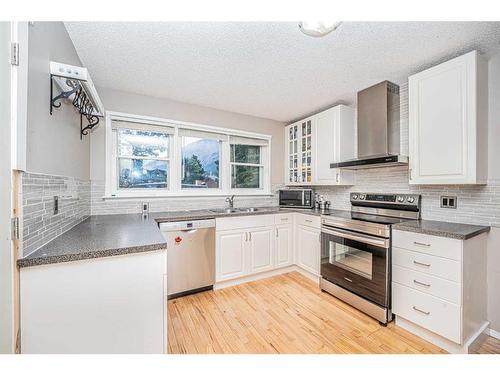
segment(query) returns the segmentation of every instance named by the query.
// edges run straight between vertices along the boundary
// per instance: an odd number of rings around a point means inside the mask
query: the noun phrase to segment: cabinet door
[[[254,273],[271,270],[274,266],[274,234],[273,227],[264,227],[266,228],[253,229],[249,231],[249,258],[250,256],[249,265],[250,263],[249,274]]]
[[[287,266],[293,264],[293,227],[290,223],[286,225],[280,225],[276,226],[275,235],[276,233],[276,244],[275,248],[276,260],[276,267],[282,267]]]
[[[290,125],[286,127],[285,131],[286,147],[285,158],[286,167],[285,176],[285,180],[286,184],[296,184],[300,182],[299,177],[299,153],[300,141],[299,124],[295,123]]]
[[[320,230],[307,227],[302,225],[297,225],[297,262],[299,266],[312,273],[319,276],[320,272]]]
[[[238,230],[230,231],[217,232],[216,239],[216,281],[218,282],[243,276],[246,274],[245,247],[246,247],[245,234],[247,237],[246,231]]]
[[[475,178],[476,159],[475,158],[476,146],[475,142],[476,124],[475,110],[476,106],[476,53],[469,53],[409,77],[409,124],[410,184],[443,184],[472,183]]]
[[[301,121],[299,130],[300,134],[300,148],[299,146],[300,154],[299,153],[300,161],[300,168],[299,181],[303,184],[313,184],[313,144],[313,131],[314,127],[313,122],[313,118],[311,117]]]

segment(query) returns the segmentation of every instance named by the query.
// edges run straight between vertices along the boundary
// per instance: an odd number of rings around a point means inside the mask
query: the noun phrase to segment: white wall
[[[10,159],[10,111],[11,97],[9,53],[10,55],[10,22],[0,22],[0,99],[0,147],[0,208],[0,301],[0,353],[13,353],[14,321],[13,306],[14,302],[13,293],[13,253],[11,247],[10,221],[11,213],[11,198],[12,194],[10,181],[12,175]]]
[[[50,96],[49,85],[50,79],[49,64],[51,60],[74,65],[82,65],[70,38],[62,22],[35,22],[29,29],[28,96],[27,137],[27,155],[26,170],[32,172],[59,175],[88,179],[90,174],[89,137],[85,137],[80,141],[80,117],[75,108],[70,104],[63,104],[60,109],[55,109],[53,115],[49,115],[49,102]]]
[[[97,88],[106,110],[159,117],[169,119],[243,130],[272,135],[271,154],[271,184],[283,184],[284,162],[284,123],[272,120],[260,118],[179,102],[104,88]],[[91,180],[105,180],[105,157],[104,122],[91,133]]]
[[[489,156],[489,179],[500,179],[500,53],[492,57],[488,62],[489,120],[488,138],[489,142],[488,148]],[[500,333],[500,232],[500,228],[493,227],[488,239],[488,263],[487,267],[488,285],[488,318],[491,324],[490,327]],[[497,209],[497,215],[500,216],[500,206]]]

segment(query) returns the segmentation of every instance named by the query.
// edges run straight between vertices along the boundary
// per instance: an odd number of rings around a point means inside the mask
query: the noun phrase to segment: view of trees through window
[[[231,187],[234,188],[255,188],[253,189],[261,188],[260,178],[261,166],[261,147],[253,145],[231,144]]]
[[[148,131],[129,129],[120,129],[118,132],[118,152],[119,188],[168,188],[168,134],[160,132]]]
[[[219,184],[220,168],[219,169],[221,142],[218,140],[193,137],[183,136],[181,149],[182,159],[182,188],[219,188]]]

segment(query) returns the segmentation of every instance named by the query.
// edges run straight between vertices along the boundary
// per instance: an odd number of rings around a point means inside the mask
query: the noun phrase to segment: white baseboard
[[[249,282],[263,279],[290,272],[296,271],[307,277],[313,281],[319,283],[319,276],[313,274],[301,268],[296,265],[291,265],[285,267],[255,274],[225,281],[217,282],[214,286],[214,290],[217,290]]]
[[[500,340],[500,332],[493,329],[489,328],[487,334],[488,332],[488,335],[492,337]]]
[[[476,340],[480,340],[484,334],[488,332],[488,328],[489,322],[485,322],[469,339],[469,340],[462,345],[458,344],[432,332],[405,319],[397,315],[394,323],[398,326],[449,352],[453,354],[468,354],[475,345]]]

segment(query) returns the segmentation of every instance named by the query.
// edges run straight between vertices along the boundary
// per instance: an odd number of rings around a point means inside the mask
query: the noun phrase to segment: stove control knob
[[[353,200],[357,200],[358,199],[358,195],[357,194],[353,194],[352,197]]]
[[[398,196],[397,200],[399,200],[397,201],[401,203],[405,201],[403,200],[406,199],[402,196]]]
[[[362,194],[358,197],[362,200],[366,199],[365,198],[365,195],[363,194]]]
[[[415,200],[415,198],[410,196],[410,197],[407,198],[407,200],[409,203],[413,203]]]

